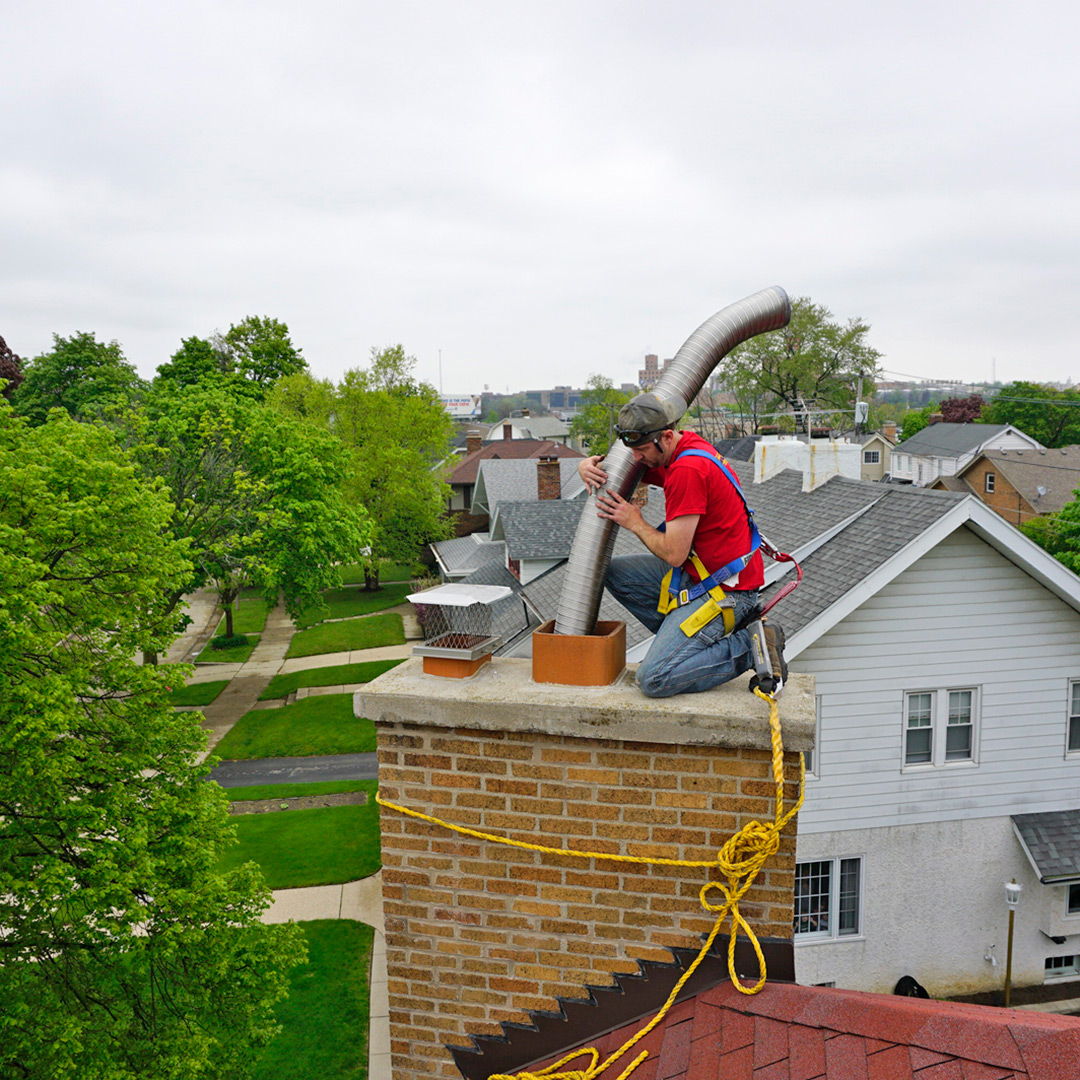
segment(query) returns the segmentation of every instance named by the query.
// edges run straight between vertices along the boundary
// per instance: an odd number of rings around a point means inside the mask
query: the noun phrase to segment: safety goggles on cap
[[[666,429],[665,427],[644,431],[633,429],[622,429],[615,424],[615,431],[618,438],[626,447],[631,448],[637,447],[649,441],[653,437]]]

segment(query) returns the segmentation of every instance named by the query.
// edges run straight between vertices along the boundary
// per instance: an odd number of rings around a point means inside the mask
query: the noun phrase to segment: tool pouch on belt
[[[734,630],[734,601],[726,595],[720,585],[716,586],[708,591],[708,599],[679,625],[686,637],[691,637],[704,627],[719,617],[723,619],[725,637]],[[657,608],[660,614],[665,615],[679,606],[690,602],[689,590],[672,591],[671,584],[675,567],[664,576]],[[710,575],[696,554],[691,550],[690,558],[702,582]]]

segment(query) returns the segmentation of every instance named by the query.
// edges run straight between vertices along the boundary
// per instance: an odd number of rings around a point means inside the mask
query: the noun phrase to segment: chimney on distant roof
[[[521,411],[522,418],[529,418],[531,414],[529,408],[523,408]]]
[[[929,415],[927,422],[927,426],[930,426],[939,423],[943,421],[943,413],[934,413]]]
[[[895,421],[887,421],[882,426],[882,434],[890,441],[894,443],[896,442],[897,434],[897,427]]]
[[[482,442],[481,434],[479,430],[473,429],[466,432],[466,453],[471,453],[481,448]]]
[[[511,440],[513,436],[513,425],[509,422],[505,422],[503,425],[503,440]]]
[[[539,500],[559,499],[561,495],[561,470],[558,456],[545,456],[538,459],[537,468],[537,494]]]

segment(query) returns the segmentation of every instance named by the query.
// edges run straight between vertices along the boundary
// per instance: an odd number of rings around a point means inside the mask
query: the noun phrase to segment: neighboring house
[[[881,481],[885,476],[890,474],[892,450],[895,444],[882,432],[874,432],[857,437],[861,447],[861,479],[869,481]]]
[[[1012,425],[962,424],[934,422],[892,449],[890,472],[893,480],[911,483],[921,487],[930,485],[941,476],[955,476],[978,455],[990,449],[1042,449],[1041,444]]]
[[[443,582],[461,581],[479,569],[490,564],[505,565],[505,543],[491,543],[488,533],[474,533],[469,535],[430,544],[441,578]]]
[[[577,499],[585,496],[586,489],[579,476],[577,466],[580,459],[576,457],[548,458],[541,457],[536,459],[488,459],[480,463],[472,498],[472,513],[487,513],[494,523],[494,516],[500,503],[510,501],[520,502],[541,499]]]
[[[788,468],[762,483],[754,483],[756,465],[735,463],[762,531],[776,546],[800,559],[805,581],[773,614],[787,632],[787,655],[793,671],[815,675],[819,717],[818,745],[809,759],[806,801],[799,820],[796,878],[796,970],[799,983],[831,983],[851,989],[891,991],[900,975],[911,974],[937,996],[971,993],[1001,986],[1007,923],[1003,883],[1015,877],[1025,888],[1016,920],[1012,975],[1016,986],[1080,978],[1080,829],[1060,829],[1060,816],[1080,809],[1080,580],[973,496],[834,477],[806,491],[803,474]],[[559,563],[521,589],[540,620],[554,617],[566,564]],[[1020,827],[1058,831],[1052,868],[1017,838]],[[500,510],[509,559],[530,550],[554,562],[562,553],[550,536],[543,551],[516,545],[514,511]],[[649,641],[643,627],[630,619],[628,638],[631,658],[640,658]],[[783,564],[766,564],[770,588],[787,573]],[[617,541],[640,547],[621,530]],[[528,651],[524,636],[515,654]]]
[[[487,512],[474,514],[472,510],[473,495],[480,463],[487,460],[529,459],[544,457],[568,457],[576,459],[583,456],[577,451],[560,443],[547,440],[506,438],[479,445],[460,458],[447,479],[452,492],[446,508],[454,519],[458,535],[482,530],[488,526]]]
[[[1037,516],[1057,511],[1073,500],[1080,485],[1080,445],[1055,449],[989,450],[979,455],[959,472],[956,477],[940,478],[935,485],[974,494],[1012,525],[1019,525]]]
[[[540,439],[551,440],[564,445],[570,445],[570,427],[564,421],[553,415],[535,416],[528,414],[503,418],[489,427],[483,437],[486,440],[497,440],[505,438],[522,439]],[[508,437],[507,428],[510,432]]]

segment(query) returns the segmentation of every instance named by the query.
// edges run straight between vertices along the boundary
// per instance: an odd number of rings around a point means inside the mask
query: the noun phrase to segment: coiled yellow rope
[[[663,1020],[684,986],[709,952],[727,915],[731,917],[728,947],[728,972],[733,985],[742,993],[752,995],[760,991],[767,979],[765,956],[754,932],[739,911],[738,902],[746,894],[767,858],[778,850],[781,831],[798,811],[803,803],[805,773],[801,765],[799,795],[793,806],[785,813],[783,794],[783,745],[776,699],[755,688],[754,693],[769,704],[773,778],[776,790],[774,819],[770,824],[751,820],[722,847],[714,861],[679,860],[620,855],[548,847],[486,833],[451,823],[387,801],[377,793],[376,800],[381,806],[473,838],[554,855],[643,864],[691,867],[716,867],[727,880],[706,882],[698,896],[703,907],[717,916],[702,949],[675,986],[655,1017],[601,1063],[599,1051],[591,1047],[576,1050],[539,1072],[524,1071],[514,1074],[493,1074],[488,1080],[594,1080],[620,1059]],[[759,964],[759,980],[751,987],[743,985],[735,969],[736,938],[741,927],[753,946]],[[615,1079],[625,1080],[649,1054],[642,1050]],[[586,1055],[590,1059],[586,1067],[560,1071],[564,1065]],[[712,889],[723,893],[723,902],[711,902],[707,897]]]

